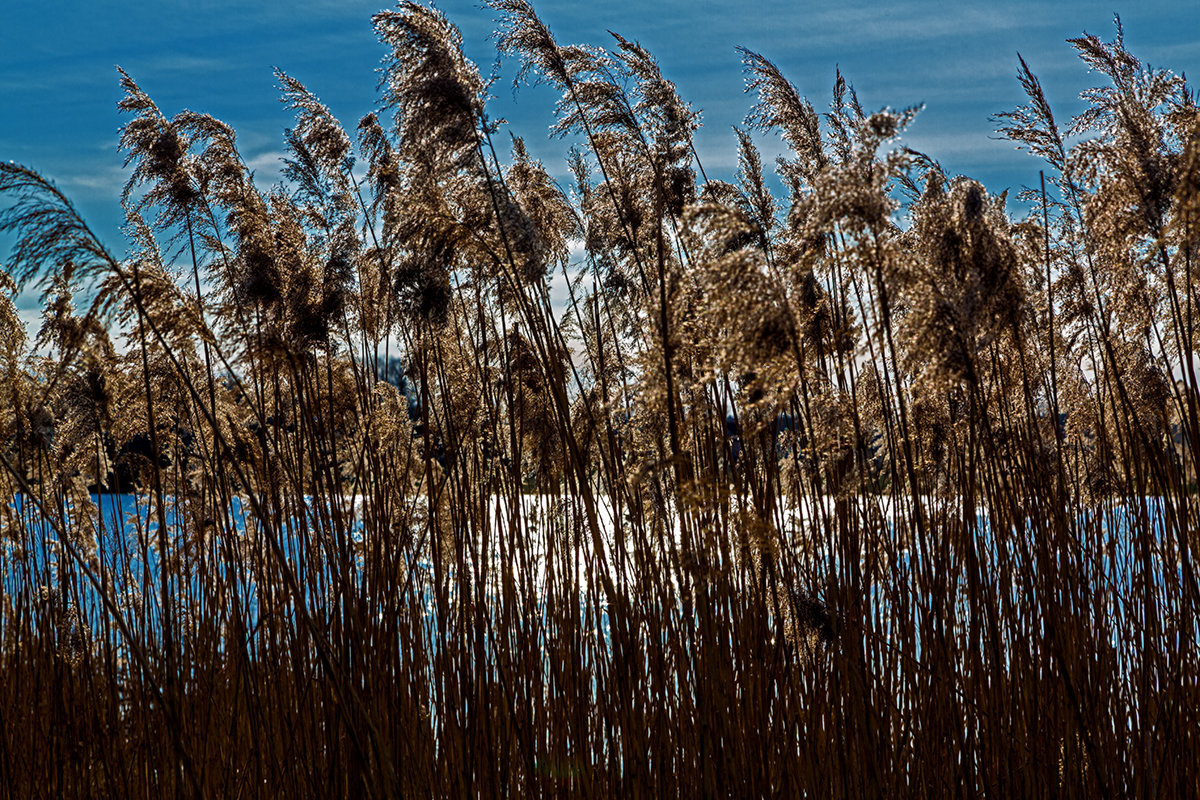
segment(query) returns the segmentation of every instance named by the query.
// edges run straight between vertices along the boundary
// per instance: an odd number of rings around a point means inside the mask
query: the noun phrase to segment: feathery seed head
[[[396,130],[400,138],[402,156],[406,159],[457,169],[472,162],[477,144],[477,126],[482,120],[482,101],[486,88],[476,68],[462,53],[460,33],[439,11],[405,0],[396,10],[381,12],[373,17],[374,26],[380,38],[392,51],[385,63],[383,89],[384,102],[396,111]]]

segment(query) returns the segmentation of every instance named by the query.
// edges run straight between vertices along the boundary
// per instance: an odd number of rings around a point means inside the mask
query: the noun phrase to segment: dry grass
[[[1033,73],[1020,62],[1029,105],[1000,117],[1003,133],[1047,162],[1030,217],[1014,222],[1003,199],[917,153],[887,150],[915,111],[866,113],[839,75],[829,113],[818,113],[764,55],[743,51],[756,102],[746,124],[780,134],[792,153],[778,165],[785,196],[773,195],[750,136],[740,133],[740,170],[733,183],[707,179],[690,141],[698,119],[644,49],[617,36],[608,49],[560,45],[524,0],[493,0],[500,49],[561,91],[559,131],[578,140],[567,191],[486,116],[486,82],[461,52],[458,31],[437,12],[408,1],[373,18],[387,55],[381,108],[349,133],[300,82],[278,75],[294,113],[286,185],[265,192],[253,183],[228,126],[201,113],[166,114],[123,72],[131,258],[114,258],[47,179],[13,163],[0,165],[1,227],[20,236],[0,283],[0,565],[0,783],[12,797],[829,796],[1194,796],[1200,789],[1196,450],[1200,417],[1195,370],[1200,228],[1200,115],[1184,79],[1141,65],[1117,39],[1070,41],[1104,84],[1085,93],[1089,108],[1062,131]],[[11,308],[15,287],[33,283],[47,293],[38,358]],[[137,495],[138,513],[114,518],[95,505],[97,491]],[[550,277],[562,272],[573,289],[565,316],[550,303]],[[95,303],[75,309],[79,287],[94,289]]]

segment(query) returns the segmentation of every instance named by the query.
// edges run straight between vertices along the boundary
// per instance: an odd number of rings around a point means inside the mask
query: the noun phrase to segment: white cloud
[[[70,171],[56,181],[69,196],[73,191],[86,190],[98,194],[119,197],[129,176],[128,171],[121,164],[122,159],[114,158],[115,164],[107,165],[97,165],[93,162],[85,162],[88,167]]]
[[[255,183],[261,187],[269,186],[282,181],[283,159],[287,156],[283,151],[273,150],[260,153],[246,159],[246,166],[254,175]]]

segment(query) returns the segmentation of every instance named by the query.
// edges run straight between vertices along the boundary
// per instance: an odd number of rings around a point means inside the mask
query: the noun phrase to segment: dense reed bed
[[[437,11],[408,1],[372,19],[386,51],[380,109],[347,131],[303,84],[280,72],[283,98],[295,112],[284,186],[256,186],[228,126],[201,113],[166,114],[123,72],[129,256],[115,257],[47,178],[14,163],[0,164],[1,227],[19,235],[0,280],[0,710],[0,794],[17,797],[964,796],[1189,797],[1200,791],[1197,440],[1200,422],[1195,364],[1200,316],[1200,113],[1183,78],[1142,65],[1117,38],[1069,40],[1100,85],[1084,92],[1087,110],[1061,127],[1032,71],[1018,65],[1028,104],[998,117],[1004,135],[1036,155],[1023,219],[982,186],[894,143],[917,110],[866,112],[840,75],[827,111],[818,111],[763,54],[742,51],[753,99],[732,182],[708,177],[691,142],[699,119],[645,49],[618,36],[601,46],[561,46],[525,0],[492,0],[499,50],[560,92],[557,132],[575,142],[564,187],[486,112],[489,84],[461,53],[459,32]],[[10,297],[27,285],[41,286],[47,303],[37,342],[27,342]],[[753,132],[776,132],[788,150],[768,180]],[[570,287],[567,303],[551,302],[552,279]]]

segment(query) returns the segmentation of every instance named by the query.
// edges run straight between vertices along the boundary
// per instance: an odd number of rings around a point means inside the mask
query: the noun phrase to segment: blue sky
[[[1038,162],[992,137],[991,115],[1022,102],[1015,54],[1020,51],[1041,79],[1061,120],[1078,109],[1077,94],[1094,80],[1064,40],[1086,31],[1111,39],[1114,11],[1123,19],[1128,47],[1145,62],[1184,73],[1200,73],[1200,4],[1192,0],[1013,2],[809,2],[805,0],[684,0],[534,1],[560,42],[605,44],[609,28],[648,47],[704,120],[696,142],[710,176],[729,176],[735,164],[733,125],[741,123],[750,105],[735,44],[766,54],[818,108],[827,104],[836,66],[841,68],[868,109],[926,104],[905,141],[939,159],[949,172],[977,177],[994,192],[1037,182]],[[376,0],[161,0],[155,3],[6,0],[0,34],[0,158],[32,166],[59,183],[115,252],[124,252],[118,197],[126,176],[117,147],[119,86],[114,65],[125,67],[169,116],[184,108],[211,113],[236,127],[242,152],[265,183],[274,182],[288,114],[279,102],[272,67],[279,67],[306,83],[350,128],[377,104],[376,70],[384,53],[370,26],[370,15],[384,6]],[[491,114],[504,117],[555,174],[566,172],[561,160],[566,144],[546,139],[555,96],[544,88],[512,90],[513,63],[502,61]],[[492,12],[460,0],[437,4],[463,32],[465,50],[488,75],[497,59],[489,38]],[[18,302],[26,316],[33,316],[34,297],[26,295]],[[0,258],[6,256],[9,240],[0,239]]]

